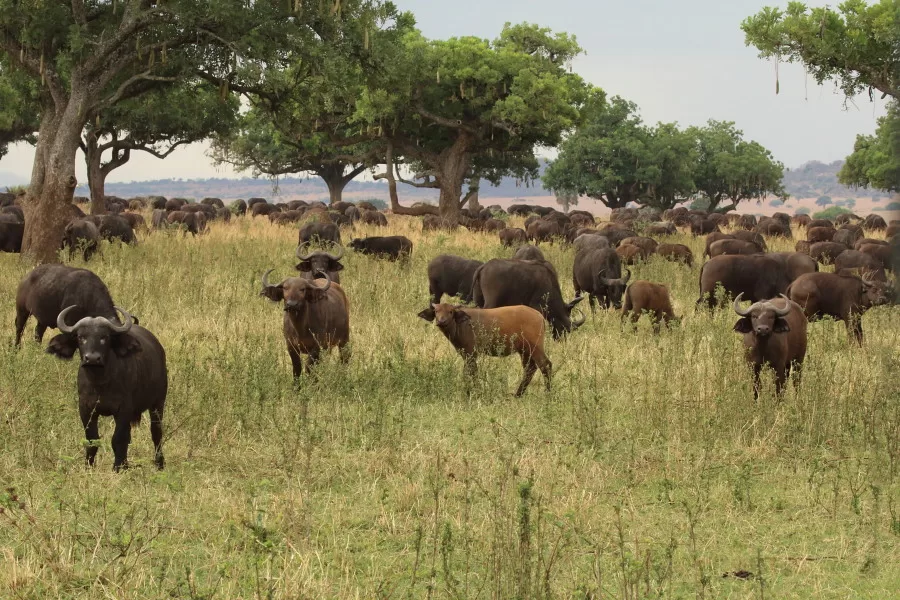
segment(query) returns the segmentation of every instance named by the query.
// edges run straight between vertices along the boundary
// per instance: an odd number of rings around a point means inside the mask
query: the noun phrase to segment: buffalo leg
[[[596,312],[596,304],[597,300],[596,296],[592,293],[589,293],[588,296],[589,303],[592,314],[592,316],[594,316]]]
[[[784,387],[787,380],[788,371],[789,367],[787,364],[782,367],[775,369],[775,374],[776,396],[780,398],[782,396]]]
[[[351,349],[349,345],[345,345],[340,347],[339,348],[339,356],[340,360],[343,364],[347,364],[351,357]]]
[[[314,350],[309,353],[306,367],[307,373],[311,373],[312,370],[319,361],[320,359],[320,350]]]
[[[545,389],[549,392],[551,388],[552,364],[543,352],[536,352],[532,357],[535,363],[541,371],[545,381]]]
[[[154,410],[150,410],[150,431],[155,453],[155,463],[158,469],[163,470],[165,463],[164,456],[161,448],[163,435],[162,422],[162,410]]]
[[[537,369],[537,366],[530,354],[524,353],[522,355],[523,376],[515,394],[516,398],[523,395],[527,387],[530,383]]]
[[[15,339],[15,346],[18,347],[21,345],[21,339],[25,326],[30,314],[27,310],[17,308],[15,323],[16,334]]]
[[[753,371],[752,376],[754,392],[754,399],[758,399],[760,391],[760,377],[762,364],[758,364],[753,364]]]
[[[95,458],[98,450],[97,443],[99,438],[97,413],[90,409],[82,407],[79,411],[85,432],[85,437],[87,444],[85,451],[85,455],[86,461],[89,466],[93,466],[95,462]]]
[[[113,469],[117,472],[128,467],[127,455],[129,446],[131,439],[131,424],[127,416],[117,415],[115,419],[115,429],[113,434],[111,443],[114,455],[114,462]]]
[[[861,315],[851,315],[846,320],[848,332],[855,340],[861,346],[863,342],[863,333],[861,319]]]
[[[35,331],[35,338],[36,342],[40,344],[46,331],[47,326],[39,322],[38,321]]]
[[[295,380],[299,379],[302,375],[303,367],[302,354],[297,350],[289,345],[288,350],[289,356],[291,360],[293,376]]]
[[[439,304],[443,295],[443,291],[435,284],[431,284],[430,286],[429,292],[431,295],[431,300],[433,304]]]
[[[799,390],[801,385],[802,375],[802,362],[794,361],[796,362],[791,363],[791,373],[793,377],[793,382],[795,390]]]

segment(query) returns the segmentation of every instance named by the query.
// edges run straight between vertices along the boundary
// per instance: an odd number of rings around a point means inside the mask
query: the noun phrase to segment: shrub
[[[816,205],[821,206],[826,206],[832,204],[832,199],[828,196],[820,196],[816,201]]]
[[[837,206],[832,206],[825,210],[813,214],[813,217],[819,219],[833,219],[839,215],[842,214],[850,213],[851,211],[843,207]]]

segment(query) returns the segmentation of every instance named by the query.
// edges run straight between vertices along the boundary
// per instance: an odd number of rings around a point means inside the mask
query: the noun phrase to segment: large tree
[[[789,2],[785,9],[767,7],[755,15],[744,20],[741,26],[746,38],[746,43],[759,49],[761,57],[782,61],[802,63],[819,84],[831,80],[838,84],[848,97],[867,90],[872,97],[876,89],[885,97],[900,98],[900,3],[896,0],[881,0],[870,5],[862,0],[846,0],[836,6],[810,7],[800,2]]]
[[[81,148],[84,153],[91,199],[91,214],[105,213],[105,180],[112,171],[126,164],[130,160],[132,151],[143,152],[163,160],[180,146],[200,141],[214,135],[227,136],[235,127],[239,103],[236,97],[200,80],[194,79],[181,82],[175,86],[161,86],[133,99],[117,103],[99,112],[95,120],[87,124],[82,135]]]
[[[873,188],[893,192],[900,192],[900,102],[895,101],[889,104],[887,114],[878,120],[878,126],[874,135],[857,135],[853,153],[848,157],[838,174],[838,179],[842,184],[854,187]]]
[[[0,0],[0,49],[10,62],[40,84],[40,125],[31,182],[25,204],[26,218],[23,254],[40,261],[54,260],[76,184],[74,165],[82,131],[101,111],[129,98],[136,98],[163,83],[175,84],[185,78],[200,77],[221,87],[224,94],[262,88],[269,68],[278,69],[312,55],[347,24],[356,25],[369,6],[380,0],[343,0],[327,3],[305,2],[225,0],[97,0],[86,1]],[[274,97],[285,90],[268,88],[265,92]]]
[[[9,68],[8,63],[4,56],[0,56],[0,159],[7,154],[9,145],[23,141],[34,143],[39,124],[38,96],[37,87],[31,79]]]
[[[593,92],[580,77],[569,72],[567,65],[581,50],[572,37],[527,24],[506,25],[498,39],[491,41],[470,37],[428,41],[416,31],[407,33],[386,77],[368,86],[357,104],[355,119],[364,127],[381,132],[391,167],[403,160],[417,176],[416,186],[440,189],[439,212],[447,221],[456,222],[462,204],[476,194],[481,178],[496,178],[499,174],[529,171],[534,162],[534,148],[539,145],[554,146],[560,142],[562,134],[579,123],[580,109]],[[389,167],[385,176],[394,187],[397,169]],[[469,194],[463,198],[463,185],[469,182]]]
[[[751,199],[761,200],[769,195],[786,196],[782,183],[784,168],[782,164],[774,160],[770,152],[757,142],[744,140],[742,131],[736,129],[734,123],[709,120],[706,126],[689,128],[687,132],[696,140],[697,162],[693,170],[693,179],[698,193],[710,202],[708,210],[723,212],[734,210],[739,203]]]

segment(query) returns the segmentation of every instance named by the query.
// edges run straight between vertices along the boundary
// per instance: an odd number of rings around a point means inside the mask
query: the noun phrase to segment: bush
[[[692,201],[689,207],[692,210],[700,210],[707,211],[710,205],[710,201],[705,197],[701,197],[696,199]]]
[[[805,214],[807,215],[811,213],[810,209],[806,207],[802,207],[798,209],[795,212],[796,215],[801,215]]]
[[[836,206],[832,206],[825,210],[813,214],[813,217],[817,219],[833,219],[839,215],[844,214],[851,213],[851,211],[843,207]]]
[[[786,203],[781,199],[775,199],[770,202],[770,206],[776,207],[780,207],[784,205]]]
[[[820,196],[816,201],[816,205],[821,206],[826,206],[832,204],[832,199],[828,196]]]
[[[888,211],[895,211],[900,210],[900,202],[892,202],[887,205],[884,209]]]

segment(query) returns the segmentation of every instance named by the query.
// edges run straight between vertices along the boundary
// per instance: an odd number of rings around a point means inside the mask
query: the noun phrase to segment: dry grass
[[[258,296],[260,273],[276,266],[274,277],[291,274],[296,231],[242,219],[198,239],[156,233],[134,248],[109,247],[90,265],[108,284],[118,304],[134,311],[166,346],[171,382],[165,421],[167,470],[155,472],[147,426],[135,432],[130,454],[134,468],[120,476],[111,473],[110,422],[101,422],[102,445],[95,471],[83,466],[73,364],[53,359],[31,340],[18,352],[12,350],[15,287],[27,269],[12,255],[0,255],[0,320],[8,325],[0,353],[0,486],[0,546],[0,598],[11,598],[706,598],[891,598],[900,587],[900,377],[900,320],[897,308],[882,307],[866,314],[867,344],[852,348],[841,323],[813,323],[803,385],[776,403],[770,376],[760,401],[754,403],[732,312],[694,313],[699,271],[656,259],[634,269],[634,276],[669,284],[681,325],[656,337],[643,320],[635,331],[623,330],[616,314],[600,312],[565,342],[547,342],[555,369],[554,390],[546,395],[538,380],[521,400],[511,398],[522,367],[515,358],[484,360],[472,396],[464,393],[461,362],[434,327],[414,316],[427,303],[426,263],[440,252],[483,258],[507,255],[494,236],[463,233],[421,235],[417,221],[393,217],[390,231],[413,239],[415,254],[408,267],[347,254],[343,282],[351,302],[353,361],[345,368],[332,355],[295,391],[280,330],[281,310]],[[571,298],[571,249],[546,248],[561,274],[564,294]],[[703,241],[674,236],[701,256]],[[747,579],[722,574],[749,571]]]

